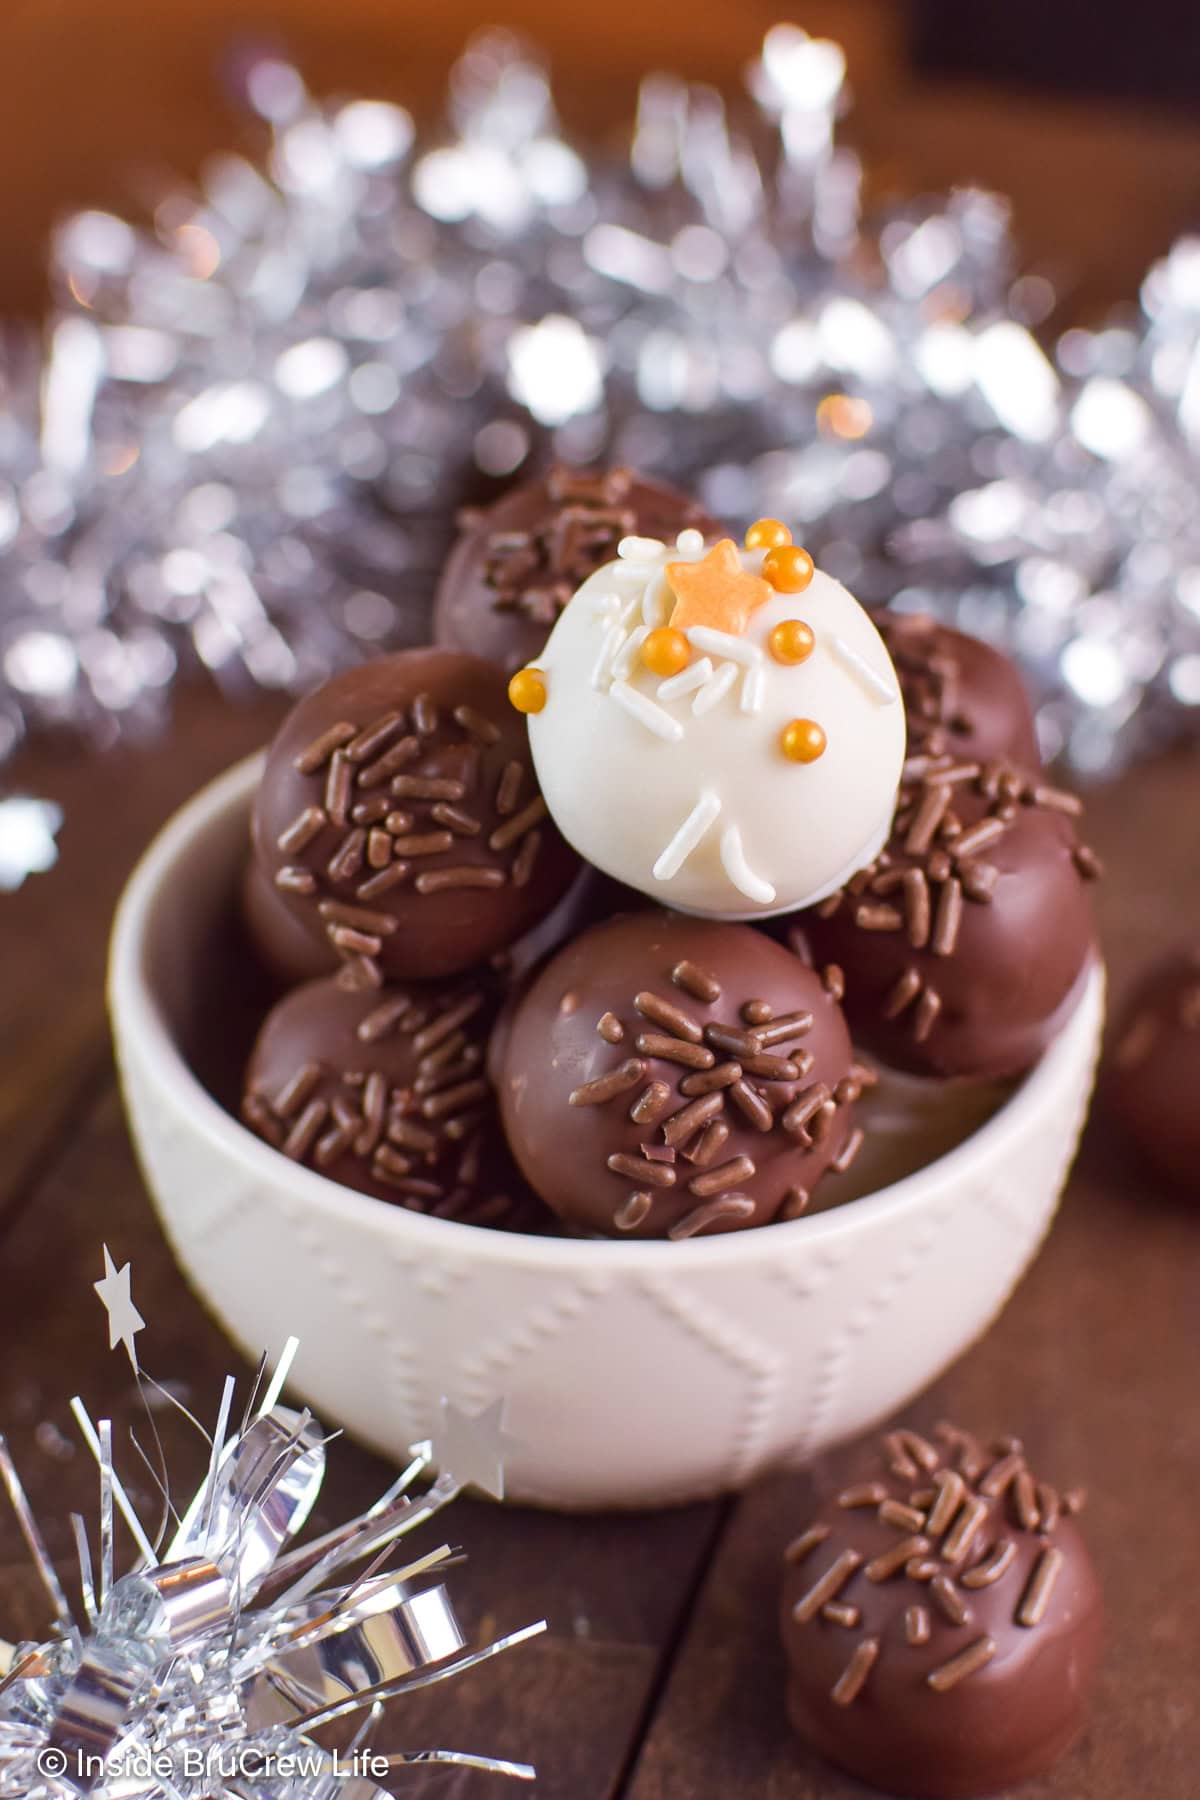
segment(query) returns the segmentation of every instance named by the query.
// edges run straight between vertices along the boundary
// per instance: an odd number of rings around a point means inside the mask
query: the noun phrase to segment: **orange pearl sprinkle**
[[[527,667],[514,674],[508,685],[508,698],[515,709],[522,714],[538,713],[545,707],[547,696],[544,674],[535,668]]]
[[[826,734],[819,724],[809,719],[793,719],[783,729],[780,739],[780,746],[786,758],[798,763],[812,763],[824,753],[827,743]]]
[[[798,619],[787,619],[778,623],[769,634],[768,644],[771,656],[779,663],[793,665],[805,661],[812,653],[815,646],[814,632],[805,622]]]
[[[771,518],[761,518],[751,525],[745,534],[744,543],[747,552],[759,549],[769,550],[790,545],[792,541],[791,530],[781,521]]]
[[[808,552],[799,546],[790,544],[769,550],[762,566],[762,575],[778,592],[797,593],[806,589],[811,583],[814,573],[814,563]]]
[[[682,671],[688,664],[690,657],[690,644],[682,631],[666,626],[651,631],[642,644],[640,653],[643,664],[652,673],[661,677],[669,677]]]

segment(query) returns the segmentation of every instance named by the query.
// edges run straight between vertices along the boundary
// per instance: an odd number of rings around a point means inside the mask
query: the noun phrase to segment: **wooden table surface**
[[[132,1257],[146,1365],[211,1414],[223,1372],[238,1361],[176,1272],[135,1167],[113,1080],[103,1008],[103,960],[109,917],[123,879],[155,828],[197,785],[268,736],[281,708],[265,700],[240,711],[201,685],[184,693],[165,743],[84,757],[33,749],[17,765],[12,786],[58,799],[66,813],[58,865],[0,903],[0,1416],[57,1555],[68,1551],[67,1512],[94,1507],[91,1460],[70,1445],[68,1398],[77,1390],[122,1433],[138,1409],[124,1358],[104,1352],[103,1320],[91,1290],[106,1239],[119,1262]],[[565,1518],[459,1502],[446,1528],[472,1555],[458,1583],[465,1623],[478,1636],[547,1616],[547,1636],[395,1715],[393,1738],[408,1745],[444,1743],[537,1760],[542,1800],[848,1800],[864,1791],[799,1749],[785,1726],[774,1609],[780,1550],[808,1512],[808,1478],[789,1475],[730,1500],[652,1516]],[[995,1329],[911,1411],[919,1422],[950,1414],[982,1430],[1018,1430],[1051,1479],[1092,1490],[1087,1526],[1106,1586],[1110,1615],[1107,1653],[1086,1740],[1053,1773],[1021,1790],[1032,1800],[1190,1800],[1200,1786],[1200,1556],[1196,1521],[1200,1492],[1200,1218],[1134,1165],[1097,1114],[1049,1243]],[[1097,902],[1114,990],[1142,960],[1195,925],[1200,884],[1200,762],[1181,753],[1139,769],[1093,795],[1089,836],[1109,865]],[[1081,113],[1077,125],[1026,106],[1028,164],[1063,153],[1098,193],[1129,190],[1126,136]],[[42,1616],[12,1520],[0,1509],[0,1636],[36,1632]],[[368,1501],[388,1478],[380,1462],[345,1442],[336,1447],[321,1511],[328,1521]],[[923,128],[945,163],[977,141],[967,99],[941,96],[942,131]],[[404,1791],[462,1800],[498,1790],[483,1775],[416,1776]],[[1093,231],[1065,211],[1065,251],[1086,263]],[[1132,257],[1102,278],[1133,293],[1140,265]]]

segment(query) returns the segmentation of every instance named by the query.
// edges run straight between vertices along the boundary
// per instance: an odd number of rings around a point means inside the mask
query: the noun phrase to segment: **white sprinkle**
[[[614,678],[626,680],[633,670],[638,652],[649,633],[649,627],[642,625],[637,627],[629,634],[614,661],[613,666]]]
[[[701,716],[713,709],[730,690],[737,678],[738,672],[737,665],[731,661],[723,664],[696,694],[692,703],[692,711],[694,715]]]
[[[830,640],[836,660],[840,661],[847,670],[857,675],[862,683],[881,704],[894,704],[899,698],[898,689],[875,671],[865,659],[844,639],[836,635]]]
[[[698,556],[704,551],[704,538],[702,533],[694,528],[687,528],[679,532],[676,539],[676,548],[686,556]]]
[[[756,874],[748,865],[742,845],[739,826],[732,824],[722,833],[720,851],[722,864],[731,882],[745,897],[762,904],[769,904],[776,899],[776,888]]]
[[[658,881],[668,881],[677,873],[700,842],[721,811],[721,799],[710,789],[704,789],[690,813],[660,855],[653,868],[653,875]]]
[[[762,659],[762,652],[758,647],[743,638],[708,627],[698,626],[690,628],[686,635],[693,646],[704,652],[726,657],[737,663],[748,666]]]
[[[740,710],[746,714],[756,714],[761,711],[765,692],[765,666],[760,662],[747,669],[743,681],[740,702]]]
[[[590,610],[598,616],[611,616],[622,606],[622,597],[611,591],[595,595],[589,602]]]
[[[609,690],[610,696],[632,716],[658,736],[668,741],[677,741],[683,737],[683,725],[648,697],[624,681],[616,680]]]
[[[642,600],[642,616],[648,627],[655,628],[666,624],[675,601],[675,597],[663,569],[650,574]]]
[[[630,535],[621,539],[617,548],[618,557],[623,560],[640,562],[656,559],[665,551],[665,544],[659,539],[634,535]]]
[[[609,626],[606,632],[591,675],[591,686],[597,690],[602,690],[611,676],[611,665],[622,645],[625,637],[625,629],[619,620]]]
[[[713,664],[709,658],[703,657],[686,667],[679,673],[662,681],[656,691],[658,700],[670,701],[683,696],[704,684],[713,675]]]

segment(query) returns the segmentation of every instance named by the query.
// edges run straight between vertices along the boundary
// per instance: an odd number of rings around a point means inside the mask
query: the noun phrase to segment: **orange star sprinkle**
[[[670,618],[670,627],[684,633],[692,627],[701,626],[735,635],[744,633],[754,610],[772,598],[773,590],[766,580],[744,570],[734,540],[726,538],[719,541],[698,561],[668,563],[666,570],[668,580],[676,596],[676,603]]]

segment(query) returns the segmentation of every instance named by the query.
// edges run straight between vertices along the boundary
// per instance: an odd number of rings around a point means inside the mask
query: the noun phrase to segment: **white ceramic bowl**
[[[294,1384],[320,1415],[394,1458],[430,1432],[440,1395],[471,1411],[506,1396],[510,1497],[561,1508],[675,1503],[734,1487],[864,1430],[917,1393],[987,1327],[1034,1255],[1056,1207],[1089,1097],[1102,1017],[1103,975],[1096,967],[1058,1040],[1007,1103],[965,1143],[911,1177],[845,1207],[766,1229],[685,1242],[605,1242],[509,1235],[413,1214],[348,1190],[281,1157],[223,1110],[192,1075],[177,1042],[198,1008],[222,1005],[209,944],[235,889],[259,759],[250,759],[200,792],[163,830],[132,875],[118,912],[112,945],[109,1004],[133,1137],[167,1234],[188,1279],[249,1356],[301,1337]]]

